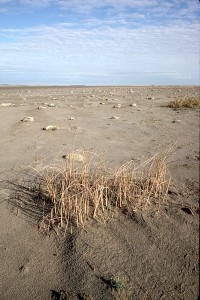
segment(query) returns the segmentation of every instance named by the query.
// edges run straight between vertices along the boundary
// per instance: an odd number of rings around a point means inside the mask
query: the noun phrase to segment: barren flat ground
[[[64,87],[0,86],[0,93],[0,209],[0,300],[7,300],[41,300],[73,299],[96,300],[126,299],[133,300],[153,299],[178,300],[197,300],[199,295],[199,207],[198,201],[199,179],[199,110],[189,108],[173,109],[168,106],[171,101],[185,97],[198,98],[200,94],[200,87],[158,86],[96,87]],[[56,159],[61,160],[70,151],[84,149],[98,154],[112,168],[131,160],[138,166],[159,152],[170,149],[167,164],[172,183],[166,202],[159,208],[152,206],[145,210],[136,210],[131,217],[122,212],[104,223],[91,220],[84,227],[69,233],[65,238],[56,234],[53,230],[48,234],[38,231],[39,216],[34,215],[34,201],[23,207],[16,204],[12,186],[19,180],[24,169],[36,160],[44,159],[48,164]],[[111,287],[110,278],[119,278],[124,287],[119,291]]]

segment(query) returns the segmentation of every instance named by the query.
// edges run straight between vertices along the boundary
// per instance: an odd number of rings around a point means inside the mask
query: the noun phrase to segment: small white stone
[[[117,104],[112,107],[114,108],[121,108],[121,104]]]
[[[117,116],[113,116],[113,117],[110,118],[112,119],[114,119],[117,120],[121,118]]]
[[[81,154],[77,153],[71,153],[66,156],[67,158],[67,159],[75,161],[79,161],[80,162],[84,160],[84,158]]]
[[[45,109],[47,108],[43,106],[40,106],[36,109],[42,110],[40,109]]]
[[[137,104],[135,103],[129,105],[132,107],[137,107]]]
[[[54,103],[50,103],[49,105],[48,103],[48,107],[55,107],[55,104]]]
[[[70,117],[69,120],[75,120],[75,118],[74,117]]]
[[[32,117],[26,117],[21,121],[26,122],[30,122],[28,121],[33,122],[34,120],[34,118]]]
[[[180,120],[175,120],[171,123],[184,123]]]
[[[1,102],[0,107],[10,107],[15,106],[15,104],[9,103],[2,103]]]
[[[48,126],[41,129],[48,131],[51,130],[53,130],[53,131],[58,129],[58,127],[53,125],[50,125]]]

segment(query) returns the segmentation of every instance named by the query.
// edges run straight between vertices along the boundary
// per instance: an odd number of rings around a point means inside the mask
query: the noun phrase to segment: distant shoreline
[[[141,87],[168,88],[173,87],[171,88],[178,87],[182,87],[180,88],[189,87],[200,87],[200,85],[42,85],[38,84],[34,85],[28,84],[0,84],[0,88],[25,88],[58,88],[89,88],[108,87],[113,87],[128,88],[126,87],[134,88]]]

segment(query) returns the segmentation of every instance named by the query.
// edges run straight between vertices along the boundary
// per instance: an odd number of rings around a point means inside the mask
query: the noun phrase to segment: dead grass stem
[[[200,99],[198,98],[189,98],[185,97],[187,98],[179,98],[174,100],[170,102],[169,107],[172,108],[193,108],[197,107],[196,108],[200,107]]]
[[[58,230],[62,228],[66,231],[69,226],[83,226],[87,220],[92,218],[99,219],[105,219],[114,208],[121,209],[130,213],[137,209],[145,209],[153,203],[161,204],[166,201],[166,197],[170,183],[170,179],[167,173],[166,162],[167,153],[157,154],[152,158],[136,168],[134,161],[130,161],[117,168],[114,173],[110,171],[101,160],[93,162],[94,156],[84,150],[81,154],[83,158],[82,162],[77,162],[75,153],[70,153],[65,161],[55,164],[46,166],[38,164],[32,168],[34,175],[34,188],[38,190],[38,194],[43,199],[47,199],[51,205],[51,209],[48,216],[49,224],[49,228],[56,227]]]

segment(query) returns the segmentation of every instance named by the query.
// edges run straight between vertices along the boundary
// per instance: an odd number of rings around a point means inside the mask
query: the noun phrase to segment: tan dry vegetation
[[[154,202],[159,205],[165,201],[170,183],[170,178],[167,173],[166,162],[166,153],[157,154],[152,158],[136,168],[134,161],[130,161],[120,166],[115,172],[111,172],[101,159],[95,162],[96,156],[86,150],[81,153],[70,153],[67,157],[66,161],[58,164],[50,165],[46,165],[38,164],[31,169],[34,171],[34,179],[33,188],[39,196],[39,201],[45,201],[42,199],[47,199],[46,204],[51,206],[50,214],[43,217],[48,220],[48,229],[52,228],[63,229],[67,230],[69,226],[75,225],[78,227],[84,225],[86,221],[92,218],[104,220],[111,216],[114,208],[119,208],[131,215],[136,209],[145,209]],[[76,158],[78,155],[83,157],[83,161],[77,164]]]
[[[0,87],[0,114],[1,125],[0,170],[1,197],[0,220],[1,235],[0,252],[0,299],[40,300],[68,298],[72,299],[111,300],[172,299],[191,300],[198,299],[199,293],[199,110],[194,108],[169,108],[169,101],[176,99],[198,98],[200,93],[199,87],[185,86],[69,87],[13,87]],[[54,187],[53,182],[60,183],[56,176],[66,176],[70,156],[74,161],[70,187],[63,179],[69,198],[62,191],[62,184],[56,186],[55,206],[47,191],[45,178],[54,174],[48,188]],[[158,155],[149,160],[155,153],[159,153],[169,145],[174,145],[173,150],[168,157],[161,155],[160,169]],[[101,154],[102,161],[92,153],[73,152],[71,157],[65,149],[88,149]],[[63,218],[63,228],[61,228],[60,208],[65,208],[68,216],[73,216],[68,221]],[[89,189],[87,214],[83,216],[86,197],[86,182]],[[38,158],[40,162],[31,170],[27,166]],[[56,125],[59,130],[41,130],[49,125]],[[27,116],[32,116],[35,122],[21,122]],[[88,170],[81,180],[82,172],[86,166]],[[167,192],[170,177],[167,168],[173,179]],[[77,198],[77,211],[75,208],[75,190]],[[48,103],[54,103],[56,107],[50,108]],[[120,103],[122,107],[112,108]],[[118,120],[111,119],[117,114]],[[81,185],[84,177],[85,186]],[[44,234],[52,228],[48,235]],[[156,170],[161,169],[154,176]],[[106,192],[108,200],[106,205]]]
[[[184,108],[182,107],[188,108],[192,108],[196,107],[196,108],[200,107],[200,99],[198,98],[192,98],[188,97],[190,98],[179,98],[174,100],[170,102],[169,107],[172,108]]]

